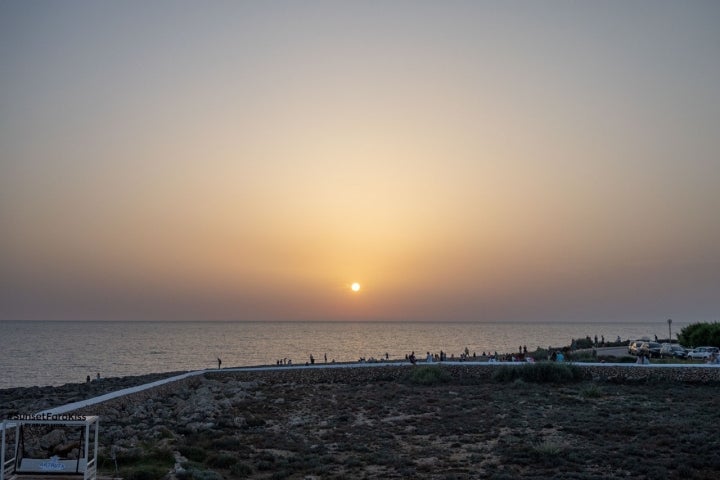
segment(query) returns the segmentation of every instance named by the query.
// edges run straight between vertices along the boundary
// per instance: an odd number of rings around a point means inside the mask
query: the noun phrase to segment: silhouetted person
[[[411,364],[415,365],[416,363],[416,358],[414,352],[413,350],[409,357]]]
[[[222,362],[220,358],[219,357],[217,358],[218,364],[218,369],[222,368],[221,367]]]

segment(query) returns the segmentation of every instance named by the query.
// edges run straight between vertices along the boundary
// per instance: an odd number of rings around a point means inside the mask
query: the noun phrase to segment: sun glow
[[[359,291],[361,287],[359,283],[355,282],[356,283],[352,283],[351,288],[351,289],[353,292],[357,292]]]

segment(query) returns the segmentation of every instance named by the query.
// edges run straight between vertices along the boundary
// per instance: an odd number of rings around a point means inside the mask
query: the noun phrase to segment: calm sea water
[[[444,351],[458,356],[467,346],[470,352],[497,351],[503,353],[516,351],[521,344],[533,351],[537,347],[569,345],[572,338],[602,336],[607,340],[647,337],[667,338],[668,326],[665,321],[653,323],[462,323],[286,322],[132,322],[0,321],[0,388],[40,385],[58,385],[81,382],[89,375],[99,374],[108,377],[217,367],[217,357],[222,359],[223,367],[275,364],[278,359],[289,358],[295,363],[305,363],[311,354],[322,363],[326,354],[329,361],[355,361],[362,357],[381,357],[388,353],[391,359],[400,359],[413,350],[418,353]],[[674,322],[673,335],[687,324]]]

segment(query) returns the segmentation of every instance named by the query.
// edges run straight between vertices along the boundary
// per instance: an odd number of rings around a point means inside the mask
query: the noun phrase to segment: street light
[[[669,343],[672,343],[672,339],[671,330],[672,319],[668,319],[667,322],[668,322],[669,334]]]

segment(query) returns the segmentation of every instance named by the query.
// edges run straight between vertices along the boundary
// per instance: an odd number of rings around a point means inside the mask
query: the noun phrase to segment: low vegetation
[[[406,377],[408,383],[420,385],[435,385],[450,382],[450,376],[441,366],[417,366],[419,367],[412,368],[410,372]]]
[[[107,465],[112,465],[111,473],[120,477],[126,480],[153,480],[161,478],[172,468],[175,462],[174,455],[171,449],[154,446],[144,445],[143,446],[127,451],[118,454],[113,458],[102,456],[99,460],[100,464]]]
[[[132,451],[118,458],[122,476],[127,479],[163,478],[171,467],[170,449],[185,456],[182,470],[174,474],[178,480],[259,479],[425,478],[440,479],[601,479],[652,478],[715,479],[720,468],[720,438],[717,434],[717,385],[598,382],[581,377],[572,365],[545,362],[526,366],[499,366],[496,379],[467,384],[436,366],[412,368],[401,381],[356,382],[351,379],[312,383],[271,379],[242,383],[237,378],[206,379],[199,385],[180,394],[188,402],[205,390],[222,406],[218,415],[196,425],[165,423],[173,438],[147,439],[142,455]],[[104,474],[114,474],[107,456],[101,466]]]
[[[537,363],[517,365],[503,365],[498,367],[493,376],[494,380],[500,382],[507,382],[519,379],[526,382],[539,383],[573,383],[581,381],[585,378],[583,371],[578,367],[574,365],[565,363],[542,362]]]

